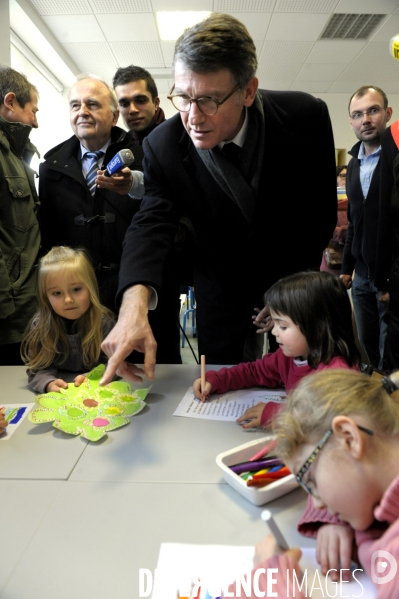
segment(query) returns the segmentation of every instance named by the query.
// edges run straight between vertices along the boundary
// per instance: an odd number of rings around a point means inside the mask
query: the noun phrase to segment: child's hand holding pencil
[[[211,393],[212,386],[206,379],[205,355],[201,355],[201,377],[195,380],[193,384],[193,388],[194,396],[198,398],[204,403],[208,398]]]

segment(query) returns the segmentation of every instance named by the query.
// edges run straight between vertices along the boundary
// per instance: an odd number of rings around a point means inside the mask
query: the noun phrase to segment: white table
[[[262,508],[252,505],[225,483],[215,461],[216,454],[263,435],[243,432],[235,423],[211,422],[171,416],[198,371],[196,365],[157,366],[155,381],[145,410],[133,418],[130,425],[114,431],[99,443],[88,443],[79,437],[68,436],[47,425],[34,425],[25,420],[9,441],[1,444],[2,457],[5,448],[8,467],[0,461],[0,494],[3,515],[0,538],[0,598],[6,599],[137,599],[138,595],[139,568],[155,570],[161,542],[246,545],[253,545],[265,535],[267,529],[260,519]],[[298,535],[294,527],[306,501],[305,493],[299,489],[269,504],[289,543],[303,546],[314,543]],[[7,392],[7,402],[26,400],[30,393],[25,387],[25,372],[23,367],[0,367],[0,379]],[[13,469],[15,463],[15,476],[7,476]]]
[[[0,462],[0,479],[30,479],[53,480],[67,480],[88,443],[86,440],[62,433],[53,427],[51,422],[41,425],[34,425],[26,417],[9,440],[0,442],[1,457]],[[22,366],[12,366],[8,367],[0,367],[0,403],[34,403],[36,394],[28,388],[27,383],[26,369]]]

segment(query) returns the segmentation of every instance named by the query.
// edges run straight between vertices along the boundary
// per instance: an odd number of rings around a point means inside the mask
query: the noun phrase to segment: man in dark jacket
[[[352,288],[352,298],[359,341],[370,365],[378,369],[383,367],[383,356],[387,325],[384,319],[387,304],[381,300],[374,280],[377,250],[377,239],[379,216],[380,165],[381,143],[380,138],[392,114],[392,108],[388,106],[386,94],[377,86],[363,86],[351,96],[349,103],[350,124],[359,142],[349,151],[352,156],[348,166],[346,180],[346,191],[348,199],[348,219],[349,223],[345,245],[341,273],[341,277],[347,288]]]
[[[38,94],[36,88],[21,74],[9,67],[0,67],[0,74],[0,365],[15,365],[23,363],[20,356],[20,346],[24,331],[37,308],[35,266],[40,246],[40,235],[38,217],[38,208],[39,204],[34,181],[35,173],[29,166],[36,149],[28,140],[32,128],[37,128]]]
[[[45,162],[40,165],[39,191],[42,207],[42,234],[46,251],[55,245],[63,245],[86,248],[91,258],[99,285],[101,302],[114,311],[123,241],[128,227],[134,215],[139,209],[144,190],[141,161],[143,153],[141,147],[135,144],[129,133],[116,126],[119,113],[115,91],[102,81],[93,77],[81,76],[69,92],[70,122],[74,135],[45,154]],[[159,361],[168,363],[180,361],[178,331],[172,340],[157,329],[156,333],[159,341]],[[121,149],[130,149],[136,159],[130,168],[126,167],[111,177],[104,176],[103,169]],[[131,356],[136,362],[142,356]]]
[[[157,362],[177,363],[181,362],[179,331],[180,295],[185,273],[187,269],[187,263],[190,259],[188,248],[189,233],[185,224],[180,223],[179,229],[168,264],[168,271],[162,295],[156,309],[150,312],[149,319],[152,329],[156,331],[156,339],[158,344],[157,357]],[[150,73],[144,68],[134,65],[118,68],[113,79],[113,84],[117,98],[120,112],[126,127],[128,128],[134,144],[141,147],[145,137],[159,125],[165,121],[165,114],[161,107],[156,84]],[[168,348],[166,357],[161,355],[160,348],[160,335],[162,335],[161,347]],[[143,360],[136,356],[136,361]]]
[[[389,373],[399,368],[399,121],[397,120],[381,134],[381,158],[380,209],[378,232],[375,284],[379,291],[379,299],[387,304],[387,317],[388,329],[384,349],[383,370]]]
[[[327,108],[324,102],[299,92],[258,92],[256,48],[244,25],[230,15],[214,13],[204,21],[185,31],[176,44],[174,60],[174,84],[170,98],[180,113],[155,129],[143,142],[145,193],[140,211],[135,217],[125,239],[118,295],[123,300],[117,325],[102,345],[110,358],[103,384],[116,371],[137,381],[137,369],[122,362],[134,347],[145,353],[145,373],[151,379],[154,373],[156,344],[147,319],[147,311],[154,296],[151,287],[160,293],[164,272],[164,265],[171,247],[181,214],[186,214],[192,222],[195,235],[195,247],[192,256],[197,307],[197,324],[199,351],[210,364],[233,364],[242,360],[245,343],[253,326],[251,317],[255,307],[262,307],[262,297],[267,288],[283,275],[319,265],[321,253],[331,237],[336,223],[337,203],[333,136]],[[302,186],[302,163],[297,153],[312,156],[317,179],[309,189]]]

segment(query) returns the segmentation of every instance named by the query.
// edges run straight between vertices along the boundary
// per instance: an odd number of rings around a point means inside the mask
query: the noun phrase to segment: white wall
[[[65,92],[60,93],[54,87],[12,44],[11,47],[11,67],[24,74],[33,85],[38,89],[39,95],[38,129],[33,129],[30,136],[31,141],[38,148],[42,160],[44,154],[50,149],[62,141],[71,136],[71,131],[69,123],[68,107]],[[32,167],[36,168],[36,161],[32,163]]]

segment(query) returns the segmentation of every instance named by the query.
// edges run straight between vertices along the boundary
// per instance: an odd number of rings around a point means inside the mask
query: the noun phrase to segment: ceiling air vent
[[[340,14],[333,14],[324,31],[321,36],[321,39],[368,39],[375,31],[383,19],[385,19],[387,15],[381,14]]]

